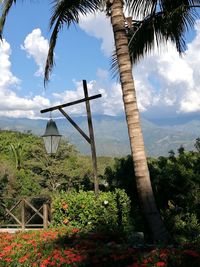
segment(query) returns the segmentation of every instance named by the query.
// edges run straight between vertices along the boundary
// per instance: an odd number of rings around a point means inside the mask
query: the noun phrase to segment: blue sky
[[[48,21],[51,11],[47,1],[24,1],[19,2],[9,13],[4,32],[4,42],[0,48],[0,116],[36,118],[47,116],[40,114],[40,110],[47,107],[75,100],[83,97],[82,79],[88,80],[89,95],[102,93],[102,99],[94,100],[92,104],[93,113],[99,114],[118,115],[123,114],[123,104],[121,100],[121,89],[117,80],[111,78],[111,72],[109,72],[111,54],[114,48],[113,43],[113,37],[109,21],[102,12],[95,16],[91,15],[81,20],[80,26],[73,26],[69,29],[64,28],[59,36],[55,52],[55,66],[49,84],[45,90],[43,86],[43,70],[47,52],[50,34],[48,30]],[[174,46],[170,43],[162,49],[162,53],[155,52],[147,57],[134,67],[133,71],[140,111],[148,117],[163,116],[175,116],[196,113],[200,112],[200,54],[200,23],[197,22],[195,31],[190,32],[187,37],[188,45],[185,55],[181,58],[176,52]],[[84,105],[72,107],[69,112],[75,114],[84,114]]]

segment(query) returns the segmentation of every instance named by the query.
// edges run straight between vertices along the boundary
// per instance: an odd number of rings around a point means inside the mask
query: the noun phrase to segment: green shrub
[[[164,211],[163,215],[166,225],[170,231],[170,232],[174,239],[175,240],[179,243],[187,243],[196,242],[199,240],[200,234],[200,226],[199,221],[195,213],[185,212],[180,208],[175,207],[173,203],[169,201],[169,208]]]
[[[95,198],[94,192],[90,191],[86,191],[62,193],[54,197],[52,201],[52,225],[57,226],[66,225],[81,228],[88,230],[117,230],[128,231],[132,225],[130,217],[130,201],[127,195],[124,190],[118,189],[113,192],[100,192],[98,198]]]

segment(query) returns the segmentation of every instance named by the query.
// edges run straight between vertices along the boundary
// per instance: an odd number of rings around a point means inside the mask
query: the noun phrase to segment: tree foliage
[[[50,156],[46,154],[42,139],[32,134],[28,134],[10,131],[0,131],[0,197],[13,197],[46,195],[50,195],[56,192],[84,189],[88,189],[93,190],[93,177],[91,160],[89,156],[80,155],[73,146],[66,141],[62,141],[60,146],[56,155]],[[102,176],[105,168],[105,163],[112,162],[112,159],[103,157],[99,159],[99,175]],[[23,154],[18,155],[17,150],[20,150],[23,146]],[[13,146],[13,150],[9,149]],[[18,156],[20,156],[20,160],[19,162]]]
[[[90,157],[81,155],[76,151],[74,147],[67,142],[63,141],[57,154],[51,157],[45,153],[43,144],[41,138],[30,134],[8,131],[0,131],[0,197],[16,199],[25,196],[29,198],[39,196],[57,196],[62,192],[73,192],[83,190],[93,190],[93,185],[91,161]],[[170,150],[168,157],[149,158],[148,163],[154,192],[157,204],[168,228],[170,232],[177,241],[192,241],[197,239],[200,232],[200,161],[199,138],[197,138],[194,151],[186,151],[182,145],[176,153]],[[106,191],[115,191],[116,188],[124,189],[129,196],[132,202],[132,212],[131,212],[136,230],[149,232],[143,224],[143,218],[140,212],[138,196],[134,178],[133,164],[131,156],[121,158],[110,158],[106,157],[98,158],[99,166],[99,176],[101,183],[101,190]],[[17,144],[19,143],[23,145],[23,163],[20,169],[16,168],[15,158],[9,148],[11,144]]]
[[[200,233],[200,162],[199,141],[199,137],[195,144],[196,151],[186,151],[182,145],[178,150],[176,155],[175,151],[170,151],[168,157],[149,158],[148,162],[152,184],[157,204],[168,228],[170,232],[177,241],[193,241],[199,237]],[[128,195],[133,199],[134,207],[137,207],[138,199],[135,184],[132,180],[133,173],[132,172],[132,164],[131,157],[127,156],[126,158],[116,159],[113,167],[106,168],[105,173],[105,178],[107,181],[111,190],[117,187],[125,189]]]

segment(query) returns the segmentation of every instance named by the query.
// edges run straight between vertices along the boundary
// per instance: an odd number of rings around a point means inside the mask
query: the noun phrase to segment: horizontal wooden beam
[[[97,95],[92,96],[78,100],[74,101],[64,104],[51,107],[47,109],[42,110],[39,112],[44,113],[56,110],[62,108],[77,104],[90,100],[92,100],[98,98],[102,96],[101,94],[97,94]]]

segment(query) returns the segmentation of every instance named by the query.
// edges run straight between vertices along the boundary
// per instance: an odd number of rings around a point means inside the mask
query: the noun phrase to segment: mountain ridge
[[[141,121],[145,144],[146,151],[148,156],[166,156],[170,150],[176,151],[182,144],[186,150],[193,150],[195,141],[200,135],[200,121],[195,118],[188,121],[183,120],[183,124],[170,124],[172,125],[156,122],[159,124],[142,117]],[[130,148],[127,128],[126,121],[124,116],[94,115],[93,120],[95,139],[97,154],[102,156],[122,156],[130,154]],[[5,130],[11,130],[25,132],[31,132],[36,135],[41,136],[44,132],[47,120],[41,119],[34,119],[20,118],[18,119],[2,117],[0,120],[0,129]],[[79,151],[84,154],[90,154],[90,147],[81,136],[65,118],[61,118],[56,120],[57,125],[60,132],[69,142],[76,146]],[[88,134],[87,123],[87,116],[76,116],[72,117],[81,128]]]

